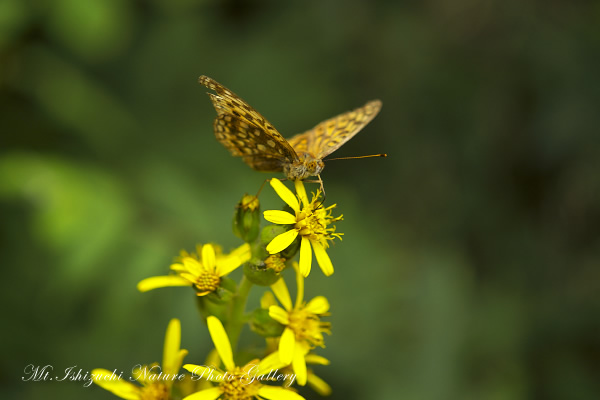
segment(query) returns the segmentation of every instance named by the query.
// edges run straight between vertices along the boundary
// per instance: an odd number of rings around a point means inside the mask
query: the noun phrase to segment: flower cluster
[[[270,179],[270,185],[286,205],[283,210],[267,210],[261,215],[271,224],[260,229],[260,203],[256,196],[244,195],[236,207],[233,222],[233,231],[244,243],[227,253],[214,243],[199,244],[194,252],[183,251],[170,266],[170,274],[145,278],[136,287],[141,292],[167,287],[188,287],[193,290],[198,308],[206,324],[215,349],[198,363],[182,365],[188,351],[181,348],[181,325],[178,319],[171,320],[166,333],[162,364],[138,365],[132,373],[137,385],[105,369],[97,369],[92,372],[94,383],[124,399],[155,400],[179,399],[190,400],[226,399],[231,400],[272,399],[294,400],[303,399],[297,392],[297,387],[308,385],[320,395],[331,394],[330,386],[315,374],[309,365],[328,365],[329,361],[315,352],[325,346],[325,334],[331,334],[331,324],[325,320],[329,315],[330,303],[323,295],[305,301],[305,280],[311,272],[313,253],[320,268],[327,277],[334,273],[333,263],[327,252],[332,241],[343,238],[334,225],[342,216],[333,216],[334,205],[325,207],[321,191],[314,192],[310,200],[301,181],[294,182],[295,194],[278,179]],[[237,345],[242,329],[247,324],[254,333],[264,337],[265,349],[237,351]],[[252,311],[246,310],[246,301],[251,289],[262,286],[267,289],[262,295],[260,307]],[[295,301],[291,296],[285,280],[295,278]],[[242,275],[237,283],[234,275]]]

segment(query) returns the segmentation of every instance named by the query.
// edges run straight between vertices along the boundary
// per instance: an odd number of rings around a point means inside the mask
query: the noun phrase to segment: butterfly
[[[319,177],[324,167],[323,158],[334,152],[364,128],[380,111],[382,104],[379,100],[370,101],[361,107],[322,122],[306,132],[298,134],[287,140],[282,136],[270,122],[238,96],[224,86],[206,76],[200,76],[199,83],[216,92],[208,94],[218,114],[214,122],[215,137],[235,156],[241,157],[243,161],[255,170],[269,172],[283,172],[289,180],[303,180],[311,176]]]

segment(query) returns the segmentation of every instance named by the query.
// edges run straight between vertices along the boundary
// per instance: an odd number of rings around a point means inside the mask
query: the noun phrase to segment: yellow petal
[[[305,361],[310,364],[327,365],[331,364],[329,360],[321,356],[314,354],[309,354],[305,356]]]
[[[118,374],[113,376],[113,372],[105,369],[94,369],[92,372],[92,378],[95,384],[123,399],[132,400],[138,400],[141,396],[141,388],[122,379],[118,379]]]
[[[220,277],[226,276],[227,275],[236,269],[244,263],[239,261],[235,259],[231,259],[226,262],[221,262],[217,259],[217,265],[215,269],[215,273]]]
[[[202,247],[202,264],[205,270],[214,271],[215,269],[216,263],[215,258],[215,251],[212,245],[211,244],[207,244]]]
[[[270,254],[275,254],[280,252],[287,248],[297,237],[298,233],[295,229],[292,229],[275,237],[267,246],[266,249]]]
[[[271,318],[284,325],[288,325],[289,323],[289,315],[287,311],[280,307],[276,305],[274,305],[269,307],[269,315]]]
[[[190,395],[184,398],[183,400],[214,400],[218,398],[223,392],[222,387],[218,386],[212,388],[203,390]]]
[[[227,275],[247,261],[243,261],[242,258],[229,256],[230,257],[217,258],[216,263],[215,272],[220,278]]]
[[[248,261],[251,257],[251,249],[249,244],[246,243],[234,250],[228,255],[220,257],[217,257],[216,264],[216,269],[215,271],[219,277],[227,275],[234,270],[244,263]]]
[[[303,301],[304,291],[304,278],[302,274],[299,269],[299,266],[297,262],[293,262],[292,264],[296,273],[296,280],[297,286],[296,299],[295,308],[299,308]]]
[[[190,282],[180,276],[174,275],[170,275],[166,276],[160,276],[147,278],[143,280],[138,283],[137,288],[140,292],[146,292],[157,288],[166,287],[192,286]]]
[[[294,331],[288,327],[286,327],[280,339],[279,348],[279,355],[281,362],[285,365],[289,365],[292,361],[294,356],[295,344],[296,344],[295,335]]]
[[[274,296],[272,292],[268,291],[266,291],[261,298],[260,303],[261,304],[261,308],[265,309],[269,309],[269,307],[273,305],[277,305],[277,303]]]
[[[213,382],[222,382],[222,379],[217,379],[217,376],[221,376],[225,373],[215,368],[202,365],[190,364],[186,364],[182,367],[186,370],[197,376],[195,379],[204,380],[209,380]]]
[[[296,373],[296,378],[299,385],[304,386],[307,380],[307,371],[306,364],[303,352],[298,349],[296,350],[292,361],[292,365],[295,375]]]
[[[311,241],[315,254],[318,263],[321,269],[326,276],[331,276],[334,272],[333,266],[331,261],[323,246],[317,241]]]
[[[262,385],[258,392],[259,396],[266,399],[273,400],[305,400],[304,398],[295,392],[281,387]]]
[[[179,370],[182,364],[183,360],[188,354],[189,353],[188,350],[184,349],[180,349],[178,353],[174,362],[175,362],[175,366],[174,371],[175,369],[176,373],[180,371]]]
[[[299,204],[297,199],[294,195],[279,179],[274,178],[270,180],[270,184],[282,200],[292,208],[295,212],[299,212],[300,210]]]
[[[204,365],[207,366],[215,366],[220,364],[220,359],[218,353],[216,349],[212,349],[209,353],[205,359],[205,361]]]
[[[302,203],[304,207],[305,206],[309,204],[308,198],[302,181],[298,180],[294,181],[296,192]]]
[[[137,364],[132,370],[132,378],[136,381],[142,383],[144,382],[144,378],[149,374],[149,370],[152,366],[153,365],[147,366],[149,365],[141,365]]]
[[[251,257],[251,247],[248,243],[244,243],[244,244],[240,246],[231,252],[229,256],[233,256],[237,257],[243,262],[248,261]]]
[[[279,210],[268,210],[264,211],[263,215],[266,220],[272,223],[279,224],[285,224],[287,225],[296,223],[296,217],[288,212]]]
[[[279,369],[285,366],[281,361],[278,351],[275,351],[264,358],[260,361],[257,373],[257,375],[266,374],[272,370]]]
[[[309,239],[302,237],[300,249],[299,268],[302,276],[307,277],[311,271],[312,257],[312,252]]]
[[[204,270],[204,268],[199,262],[199,261],[190,257],[187,257],[182,260],[182,262],[187,271],[196,276],[200,275]]]
[[[180,365],[178,363],[181,340],[181,325],[178,319],[175,318],[170,321],[166,332],[163,353],[163,358],[162,367],[165,374],[174,374],[178,373]]]
[[[227,371],[233,371],[235,367],[233,359],[232,350],[227,334],[220,320],[213,316],[208,316],[207,321],[208,327],[212,340]]]
[[[185,279],[190,282],[191,286],[195,285],[198,279],[198,277],[197,275],[193,275],[189,273],[185,272],[180,274],[180,277]]]
[[[305,307],[305,310],[313,314],[323,314],[329,311],[330,306],[327,299],[323,296],[317,296],[310,301]]]
[[[311,388],[316,391],[319,395],[324,396],[329,396],[332,392],[331,387],[324,381],[313,373],[308,373],[308,383]]]
[[[278,281],[271,285],[271,288],[273,292],[285,309],[285,310],[290,311],[292,308],[291,298],[287,287],[282,276]]]
[[[179,263],[175,263],[170,266],[170,269],[177,272],[186,271],[188,271],[187,270],[183,264]]]

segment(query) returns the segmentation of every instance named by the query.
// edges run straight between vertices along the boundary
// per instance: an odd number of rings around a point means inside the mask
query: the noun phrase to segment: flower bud
[[[290,229],[289,226],[283,225],[266,225],[262,230],[260,240],[261,244],[265,247],[277,236],[286,232]],[[281,252],[279,254],[287,260],[291,260],[300,248],[301,238],[299,235],[293,243]]]
[[[211,315],[215,316],[223,321],[227,321],[228,315],[229,305],[233,296],[232,292],[220,286],[216,291],[205,296],[196,296],[196,305],[198,310],[204,319]]]
[[[288,226],[282,225],[278,225],[272,224],[274,225],[268,225],[263,228],[261,232],[261,236],[260,240],[264,248],[277,236],[289,230]]]
[[[269,286],[276,282],[280,278],[280,274],[273,269],[268,267],[264,261],[256,259],[254,259],[249,262],[245,263],[243,266],[244,275],[253,283],[257,285],[264,286]]]
[[[264,262],[265,262],[266,267],[273,270],[277,273],[279,273],[285,269],[286,265],[285,263],[286,259],[281,256],[280,253],[276,253],[278,254],[273,254],[266,258]]]
[[[233,231],[236,236],[248,243],[254,241],[258,236],[260,225],[260,204],[258,199],[256,196],[245,194],[241,200],[237,205],[233,220]]]
[[[268,309],[258,308],[253,312],[252,317],[250,322],[250,326],[253,331],[264,337],[277,337],[282,335],[284,328],[284,326],[270,317]]]

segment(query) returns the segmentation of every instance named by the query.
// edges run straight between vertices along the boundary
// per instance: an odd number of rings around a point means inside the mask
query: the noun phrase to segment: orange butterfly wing
[[[381,100],[374,100],[367,103],[363,106],[352,111],[344,113],[320,123],[310,130],[293,137],[287,140],[297,153],[307,152],[312,154],[316,159],[321,159],[332,153],[348,141],[367,125],[379,112],[382,106]]]
[[[217,94],[208,93],[218,115],[214,122],[215,137],[235,156],[242,157],[243,161],[256,170],[263,171],[281,171],[284,165],[298,161],[298,156],[292,147],[275,128],[270,122],[238,96],[222,85],[210,78],[202,75],[199,79],[199,83],[216,92]]]

